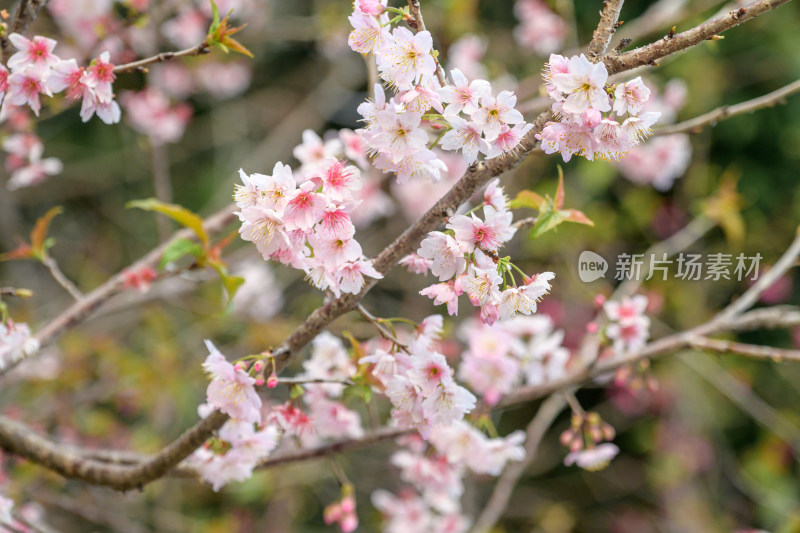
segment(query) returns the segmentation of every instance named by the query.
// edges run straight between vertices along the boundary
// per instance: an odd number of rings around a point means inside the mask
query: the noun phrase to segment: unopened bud
[[[272,372],[267,380],[267,387],[271,389],[275,388],[278,384],[278,376],[277,376],[274,371],[273,374]]]

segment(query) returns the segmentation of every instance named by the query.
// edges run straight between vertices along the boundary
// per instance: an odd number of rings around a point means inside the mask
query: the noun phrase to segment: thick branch
[[[653,135],[667,135],[686,132],[697,133],[707,126],[713,126],[719,121],[739,115],[786,103],[785,98],[800,91],[800,79],[794,82],[767,94],[750,100],[733,105],[721,106],[709,112],[689,120],[656,129]]]
[[[122,491],[140,487],[163,476],[205,442],[209,435],[221,427],[229,417],[216,411],[163,449],[157,454],[143,463],[131,466],[104,463],[99,461],[85,458],[35,433],[20,423],[5,417],[0,417],[0,447],[6,451],[40,464],[66,477],[82,480],[93,484],[107,486]]]
[[[603,9],[600,20],[589,45],[587,53],[591,61],[596,62],[603,58],[606,53],[609,44],[618,26],[618,21],[624,0],[605,0]]]
[[[655,65],[657,60],[699,44],[725,31],[785,4],[791,0],[759,0],[711,20],[684,32],[669,36],[650,44],[622,54],[608,54],[604,60],[610,74],[621,72],[645,65]]]

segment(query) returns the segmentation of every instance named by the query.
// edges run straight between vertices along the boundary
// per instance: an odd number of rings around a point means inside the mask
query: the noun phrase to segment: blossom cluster
[[[416,177],[438,181],[447,166],[431,149],[440,142],[441,150],[460,151],[467,164],[475,163],[480,153],[490,158],[514,150],[532,126],[525,123],[520,112],[515,109],[516,97],[511,91],[501,91],[495,96],[488,81],[478,79],[470,81],[458,68],[451,71],[452,82],[443,84],[437,77],[437,64],[431,34],[427,31],[412,32],[403,26],[390,30],[392,21],[388,13],[399,11],[378,0],[357,2],[350,19],[353,29],[348,40],[352,49],[363,54],[374,54],[381,79],[399,92],[387,100],[381,85],[375,84],[375,98],[361,104],[358,109],[366,126],[359,131],[374,157],[374,165],[382,171],[396,173],[399,184]],[[431,132],[438,132],[440,136],[431,142]]]
[[[546,314],[528,317],[520,317],[490,326],[467,321],[461,329],[461,334],[467,341],[467,350],[463,353],[457,376],[474,391],[481,395],[488,405],[493,405],[523,382],[528,385],[540,385],[564,378],[571,353],[563,345],[564,331],[555,329],[552,319]]]
[[[39,343],[37,339],[31,335],[31,331],[27,324],[23,323],[16,323],[9,319],[4,323],[0,323],[0,370],[3,370],[9,366],[15,364],[25,358],[34,355],[39,349]]]
[[[645,314],[648,304],[648,298],[642,294],[631,297],[624,297],[620,301],[610,300],[603,303],[603,309],[610,322],[605,329],[605,335],[613,344],[613,349],[618,353],[627,353],[637,351],[644,346],[649,336],[650,319]]]
[[[231,417],[219,430],[217,445],[207,444],[195,451],[191,457],[190,462],[200,473],[204,480],[212,484],[215,491],[231,481],[242,481],[250,477],[258,461],[269,454],[277,446],[278,432],[276,426],[263,423],[261,411],[262,403],[255,389],[255,380],[239,365],[233,365],[224,357],[210,341],[205,341],[210,353],[202,366],[211,378],[207,391],[207,404],[202,405],[199,411],[202,417],[217,409]]]
[[[93,59],[88,67],[78,66],[75,59],[62,60],[52,52],[57,44],[55,40],[40,36],[36,36],[29,40],[17,33],[13,33],[7,37],[18,51],[8,59],[8,69],[0,65],[0,101],[5,94],[8,104],[15,106],[28,105],[37,117],[41,108],[40,94],[52,97],[54,93],[63,92],[71,100],[82,100],[81,119],[86,123],[95,113],[105,123],[110,124],[120,122],[120,109],[114,98],[112,84],[115,78],[113,70],[114,65],[109,62],[110,53],[104,52],[97,58]]]
[[[513,237],[516,232],[503,188],[498,185],[499,180],[493,180],[485,190],[482,203],[466,215],[461,214],[450,217],[446,227],[448,232],[433,231],[421,243],[417,252],[404,258],[400,262],[413,273],[422,274],[429,272],[439,278],[439,282],[424,289],[419,293],[434,300],[435,305],[446,304],[450,315],[458,314],[458,297],[466,292],[473,306],[480,307],[481,322],[492,325],[499,319],[509,319],[519,314],[528,315],[536,312],[537,302],[550,291],[550,282],[554,277],[554,273],[546,272],[529,277],[523,274],[523,283],[517,287],[514,271],[522,273],[508,258],[500,258],[497,252],[502,245]],[[483,208],[483,220],[474,213],[478,208]]]
[[[564,161],[568,162],[575,153],[590,160],[595,159],[618,160],[624,157],[631,148],[637,145],[652,133],[651,127],[658,119],[661,113],[642,110],[650,95],[650,91],[639,77],[624,83],[609,86],[607,69],[603,63],[591,63],[583,54],[569,58],[552,53],[543,75],[547,92],[554,101],[552,109],[558,121],[548,122],[537,138],[541,140],[543,150],[548,154],[560,152]]]
[[[461,419],[475,407],[476,397],[455,381],[453,372],[444,355],[434,350],[434,343],[441,333],[443,318],[439,315],[432,315],[421,323],[408,347],[390,352],[379,348],[369,355],[360,359],[358,363],[373,365],[371,373],[393,405],[391,417],[399,427],[416,429],[424,438],[428,438],[433,428],[448,425]]]
[[[463,478],[469,473],[498,476],[508,462],[521,460],[524,456],[523,443],[525,436],[521,430],[504,437],[488,438],[479,430],[462,420],[445,427],[434,428],[427,443],[417,436],[406,437],[398,440],[404,447],[392,455],[390,463],[400,470],[400,478],[409,485],[396,496],[384,490],[376,490],[372,496],[373,505],[384,515],[384,531],[391,532],[420,531],[445,531],[455,533],[468,531],[470,520],[462,512],[460,498],[464,489]]]
[[[616,434],[612,426],[603,421],[596,412],[586,413],[582,411],[572,415],[570,427],[560,435],[560,442],[569,448],[571,452],[564,458],[564,465],[569,466],[575,464],[581,468],[592,471],[604,469],[619,452],[619,448],[611,442],[603,442],[612,440]]]
[[[265,260],[274,259],[282,263],[305,271],[312,284],[322,290],[330,290],[337,296],[343,293],[358,293],[364,285],[366,276],[378,279],[383,277],[364,256],[360,245],[354,237],[356,230],[349,213],[356,207],[353,195],[361,186],[359,169],[335,158],[327,158],[318,169],[319,173],[298,184],[290,167],[279,162],[275,165],[272,175],[240,173],[243,185],[237,186],[234,196],[242,225],[239,232],[243,239],[254,243]]]

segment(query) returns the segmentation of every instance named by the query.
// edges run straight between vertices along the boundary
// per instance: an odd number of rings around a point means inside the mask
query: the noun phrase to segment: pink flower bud
[[[598,332],[599,328],[598,324],[595,322],[588,322],[586,326],[586,332],[590,334],[593,334]]]
[[[341,508],[343,513],[347,514],[351,514],[355,511],[356,505],[355,499],[351,496],[347,496],[341,500]]]
[[[264,378],[262,376],[258,376],[260,377],[256,378],[256,386],[263,386],[265,382]]]
[[[254,371],[259,372],[263,369],[264,365],[262,361],[258,360],[260,361],[256,361],[253,366]]]
[[[594,298],[594,304],[596,308],[601,308],[606,301],[606,299],[605,295],[601,294],[597,294]]]
[[[354,514],[348,514],[342,518],[339,524],[341,529],[343,533],[349,533],[353,531],[357,528],[358,524],[358,517]]]
[[[274,371],[273,374],[272,372],[267,380],[267,387],[271,389],[276,387],[278,384],[278,376],[277,376]]]
[[[339,521],[342,516],[341,506],[339,502],[333,502],[326,507],[323,512],[323,518],[326,525],[330,525],[335,522]]]

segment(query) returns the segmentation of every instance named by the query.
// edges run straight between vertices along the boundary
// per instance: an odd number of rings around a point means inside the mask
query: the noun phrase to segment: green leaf
[[[365,403],[369,404],[371,402],[372,394],[372,390],[369,386],[361,384],[352,384],[354,385],[349,385],[344,389],[343,394],[345,399],[352,398],[358,398],[362,399]]]
[[[530,238],[534,239],[551,230],[566,220],[566,216],[563,211],[554,211],[549,209],[539,214],[536,223],[530,233]]]
[[[524,190],[517,194],[516,198],[508,203],[511,209],[527,208],[536,209],[538,210],[546,201],[544,197],[532,191]]]
[[[186,255],[191,255],[199,259],[205,258],[206,253],[202,246],[192,240],[181,238],[175,240],[169,244],[162,255],[159,265],[159,269],[163,269],[168,264],[176,261]]]
[[[230,310],[235,295],[238,289],[244,282],[244,278],[237,276],[232,276],[228,273],[226,265],[221,261],[215,260],[217,261],[209,261],[207,265],[215,270],[219,274],[228,297],[228,304],[226,308],[226,311]]]
[[[290,390],[290,396],[291,400],[294,400],[300,397],[305,393],[305,390],[301,385],[297,384],[293,384]]]
[[[127,203],[125,208],[137,208],[149,211],[153,211],[161,213],[176,221],[181,225],[190,229],[194,232],[205,248],[208,246],[208,236],[203,227],[203,221],[201,217],[187,209],[181,206],[162,202],[154,198],[142,200],[135,200]]]

